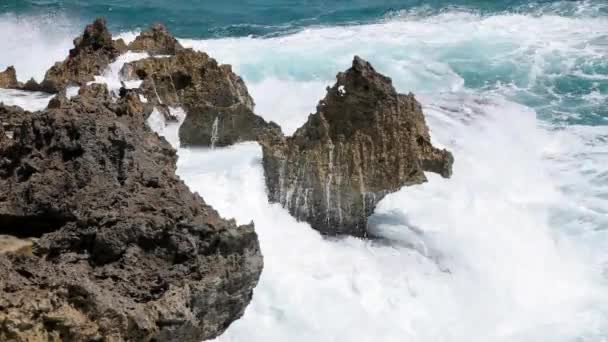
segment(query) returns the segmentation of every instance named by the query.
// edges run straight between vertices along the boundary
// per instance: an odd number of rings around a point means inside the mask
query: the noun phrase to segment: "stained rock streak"
[[[421,107],[412,94],[406,95],[398,94],[394,88],[391,79],[376,72],[370,64],[355,56],[351,69],[338,74],[336,84],[327,90],[327,96],[319,102],[316,113],[310,115],[307,122],[290,137],[283,136],[279,130],[269,131],[260,139],[263,149],[263,161],[269,200],[283,205],[296,218],[310,223],[313,228],[324,234],[333,235],[348,234],[358,236],[367,236],[367,217],[372,214],[377,204],[384,196],[405,186],[423,183],[427,180],[423,171],[435,172],[445,177],[451,176],[453,159],[450,152],[433,147]]]

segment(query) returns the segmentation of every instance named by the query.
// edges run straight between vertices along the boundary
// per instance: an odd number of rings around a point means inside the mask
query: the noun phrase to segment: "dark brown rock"
[[[142,79],[141,90],[152,104],[160,109],[170,106],[180,106],[186,111],[187,116],[180,129],[180,140],[183,146],[226,146],[242,141],[254,141],[261,132],[274,124],[268,123],[253,113],[254,103],[243,80],[233,72],[229,65],[220,65],[206,54],[189,49],[177,51],[175,56],[160,58],[149,58],[125,64],[121,74],[128,79]]]
[[[169,32],[164,25],[157,23],[152,26],[147,30],[140,33],[133,42],[128,45],[128,49],[137,52],[147,52],[151,55],[174,55],[178,51],[183,50],[182,46]]]
[[[0,126],[2,126],[3,130],[9,137],[13,135],[14,129],[20,125],[24,118],[32,114],[17,106],[11,106],[0,103]]]
[[[13,66],[9,66],[2,72],[0,72],[0,88],[15,89],[21,88],[21,84],[18,82],[15,69]]]
[[[84,33],[74,40],[74,48],[70,50],[69,55],[63,62],[58,62],[47,71],[44,79],[37,89],[38,90],[54,93],[60,92],[70,85],[82,85],[94,80],[94,76],[102,73],[106,67],[118,57],[122,53],[126,51],[126,44],[121,40],[113,40],[111,34],[107,28],[105,19],[99,18],[85,28]],[[32,82],[29,88],[34,89],[36,88]]]
[[[401,95],[396,92],[390,79],[376,72],[368,62],[355,56],[351,69],[337,75],[337,83],[329,89],[326,96],[317,107],[317,112],[309,116],[309,120],[290,137],[285,137],[278,131],[273,135],[271,130],[260,140],[263,147],[263,161],[270,202],[282,203],[297,220],[309,222],[314,229],[329,235],[348,234],[358,236],[367,236],[367,219],[373,212],[377,204],[384,196],[405,186],[422,183],[427,180],[423,171],[436,172],[447,178],[451,175],[453,158],[450,152],[432,147],[421,106],[412,95]]]
[[[224,220],[196,194],[192,193],[176,175],[176,153],[165,140],[150,130],[144,122],[143,106],[135,92],[123,89],[121,98],[115,101],[102,84],[81,88],[79,95],[71,99],[59,95],[50,102],[47,110],[28,114],[14,131],[14,138],[8,140],[0,133],[0,235],[12,236],[19,241],[35,240],[29,249],[18,248],[19,253],[0,253],[0,341],[198,341],[214,338],[240,317],[250,300],[262,268],[262,258],[253,224],[237,227],[234,221]]]

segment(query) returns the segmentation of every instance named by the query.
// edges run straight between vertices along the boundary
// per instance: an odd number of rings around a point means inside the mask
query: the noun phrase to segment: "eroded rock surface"
[[[254,141],[263,129],[275,125],[265,121],[253,112],[254,103],[243,80],[233,72],[230,65],[220,65],[207,54],[189,49],[184,49],[176,52],[174,56],[155,58],[149,58],[125,64],[121,74],[128,79],[139,79],[143,80],[140,88],[148,100],[166,113],[169,106],[180,106],[188,113],[180,129],[180,141],[183,146],[226,146],[242,141]]]
[[[290,137],[285,137],[278,131],[274,134],[269,131],[261,141],[263,148],[263,161],[270,202],[280,202],[298,220],[309,222],[314,229],[329,235],[348,234],[358,236],[367,236],[367,219],[373,212],[377,204],[384,196],[405,186],[423,183],[427,180],[423,171],[437,172],[444,177],[451,177],[453,158],[450,152],[433,147],[421,107],[412,94],[406,95],[398,94],[394,88],[391,79],[376,72],[368,62],[355,56],[352,67],[345,72],[337,74],[337,83],[328,90],[326,97],[318,104],[316,113],[309,116],[309,120]]]
[[[14,129],[21,124],[21,122],[28,116],[32,114],[17,106],[11,106],[0,103],[0,125],[3,129],[4,133],[12,138]]]
[[[101,74],[108,65],[115,60],[118,56],[126,51],[126,44],[121,39],[117,40],[113,40],[111,34],[107,28],[105,19],[99,18],[85,28],[84,33],[74,40],[74,48],[70,50],[67,58],[62,62],[58,62],[48,70],[42,83],[36,87],[35,83],[29,82],[30,83],[26,90],[38,90],[53,93],[60,92],[70,85],[82,85],[94,80],[94,76]]]
[[[119,100],[112,100],[105,86],[93,85],[81,88],[79,95],[71,99],[59,95],[50,102],[47,110],[28,114],[15,129],[13,139],[8,139],[0,125],[0,235],[12,236],[19,241],[36,241],[22,253],[0,253],[0,341],[200,341],[215,337],[241,316],[251,297],[262,268],[262,258],[253,225],[237,226],[234,221],[225,221],[196,194],[192,194],[187,187],[176,175],[176,153],[165,140],[150,130],[144,122],[143,106],[135,92],[123,90]]]
[[[128,45],[128,49],[137,52],[147,52],[151,55],[173,55],[177,53],[177,51],[183,50],[182,46],[169,32],[164,25],[159,23],[155,24],[147,30],[140,33],[133,42]]]
[[[8,66],[4,71],[0,72],[0,88],[15,89],[19,89],[22,85],[18,82],[15,68],[12,66]]]

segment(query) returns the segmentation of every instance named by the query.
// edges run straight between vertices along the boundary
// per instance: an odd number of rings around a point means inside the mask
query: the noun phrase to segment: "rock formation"
[[[15,89],[19,89],[22,85],[18,82],[15,68],[12,66],[8,66],[5,71],[1,72],[0,73],[0,88]]]
[[[133,42],[128,45],[128,49],[137,52],[147,52],[151,55],[175,55],[179,51],[184,49],[179,42],[168,31],[164,25],[160,24],[154,24],[151,28],[140,33]]]
[[[46,110],[27,114],[14,129],[11,139],[0,124],[0,234],[24,243],[17,249],[0,251],[0,341],[199,341],[216,337],[241,316],[251,297],[262,268],[262,258],[253,224],[237,227],[234,221],[225,221],[196,194],[192,194],[187,187],[176,175],[176,153],[165,140],[150,130],[144,122],[143,106],[135,92],[123,89],[118,100],[112,99],[105,86],[93,84],[80,89],[79,95],[70,99],[60,95],[51,100]],[[8,118],[16,112],[7,110],[2,119]]]
[[[405,186],[426,182],[424,171],[434,172],[448,178],[451,174],[453,158],[450,152],[433,147],[420,104],[415,99],[413,95],[403,95],[396,92],[390,79],[376,72],[368,62],[355,56],[352,67],[345,72],[337,74],[337,83],[328,90],[326,97],[318,104],[316,113],[310,115],[307,122],[290,137],[285,137],[278,131],[273,134],[270,130],[260,141],[263,147],[263,162],[270,201],[280,203],[298,220],[309,222],[314,229],[329,235],[348,234],[358,236],[367,236],[367,219],[384,196]]]
[[[220,65],[206,54],[189,49],[177,50],[174,56],[144,59],[125,64],[121,74],[127,79],[139,79],[143,80],[140,88],[148,100],[160,109],[170,106],[182,106],[186,112],[187,116],[179,131],[181,145],[186,146],[226,146],[241,141],[253,141],[265,128],[274,126],[253,113],[254,102],[241,78],[233,72],[230,65]]]
[[[126,44],[121,39],[113,41],[111,33],[107,29],[105,19],[99,18],[85,28],[85,32],[74,40],[74,48],[70,50],[67,58],[62,62],[58,62],[47,71],[43,82],[38,85],[32,80],[26,84],[25,90],[37,90],[52,93],[60,92],[70,85],[78,86],[94,80],[94,76],[101,74],[108,65],[112,62],[121,54],[126,51]]]

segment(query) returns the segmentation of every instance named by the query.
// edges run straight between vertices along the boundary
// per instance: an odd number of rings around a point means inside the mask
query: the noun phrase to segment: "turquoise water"
[[[0,68],[15,64],[20,79],[40,78],[54,61],[63,59],[82,26],[96,16],[106,16],[114,33],[128,40],[153,21],[164,21],[185,46],[205,51],[243,76],[256,103],[256,113],[279,124],[290,134],[305,121],[338,71],[346,69],[355,53],[369,60],[381,72],[390,76],[399,92],[414,92],[422,103],[434,142],[450,149],[455,155],[454,177],[447,181],[429,174],[430,182],[389,196],[380,205],[373,220],[388,243],[381,246],[355,239],[324,241],[305,224],[296,222],[281,208],[267,204],[258,145],[248,143],[224,150],[202,151],[180,149],[178,171],[187,184],[221,213],[242,223],[255,222],[265,258],[265,269],[247,313],[217,340],[223,342],[261,341],[450,342],[603,342],[608,340],[608,3],[604,1],[310,1],[159,1],[90,1],[13,1],[0,3]],[[0,100],[33,109],[45,107],[48,96],[0,91]],[[175,130],[157,118],[150,124],[176,144]],[[97,80],[117,84],[120,61]]]
[[[561,15],[576,16],[581,10],[576,1],[536,1],[514,0],[491,1],[483,0],[334,0],[226,0],[222,1],[164,0],[93,0],[89,1],[75,0],[10,0],[0,5],[0,11],[22,14],[62,14],[87,22],[98,16],[103,16],[108,18],[113,29],[121,31],[135,29],[147,26],[150,22],[163,21],[180,37],[260,36],[289,33],[306,27],[324,25],[341,25],[372,22],[395,15],[402,11],[420,10],[429,15],[456,8],[464,9],[484,14],[507,13],[557,13]],[[603,0],[587,1],[589,8],[584,10],[594,15],[608,15],[608,7]]]

